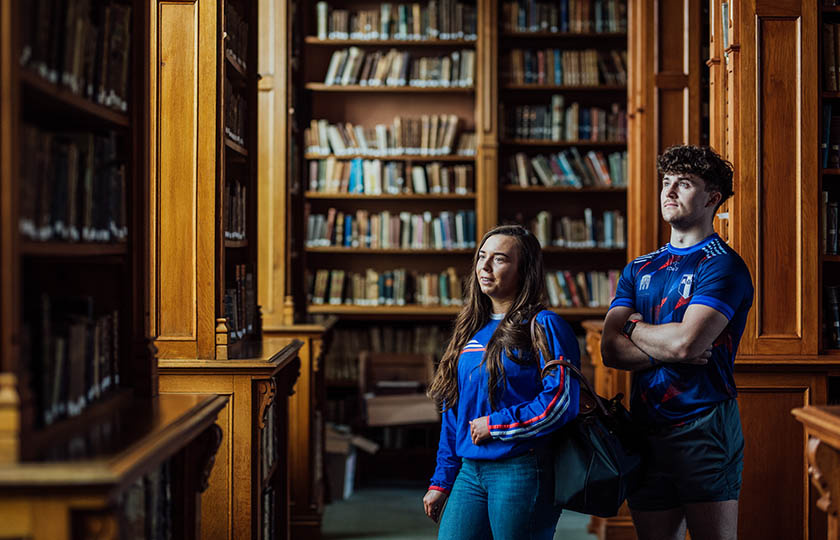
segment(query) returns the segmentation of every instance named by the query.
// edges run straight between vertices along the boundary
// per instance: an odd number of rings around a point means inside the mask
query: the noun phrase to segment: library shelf
[[[627,39],[627,32],[562,32],[540,31],[535,32],[529,31],[506,31],[499,34],[504,39],[582,39],[580,38],[589,39]]]
[[[305,251],[309,253],[346,253],[376,255],[436,255],[471,255],[474,249],[455,249],[413,248],[409,249],[397,248],[370,248],[350,247],[328,246],[322,246],[320,247],[306,247]]]
[[[95,243],[87,242],[79,243],[51,241],[47,242],[33,241],[23,240],[20,245],[20,252],[24,255],[42,257],[71,257],[69,258],[82,257],[123,256],[128,254],[128,248],[126,243]]]
[[[840,357],[840,349],[837,349],[825,348],[821,354],[821,356],[838,357]]]
[[[840,175],[840,168],[824,168],[826,169],[822,169],[822,172],[823,176],[829,176]]]
[[[507,83],[502,86],[502,90],[531,91],[546,91],[569,92],[626,92],[627,88],[626,85],[608,85],[604,84],[598,85],[559,85],[519,83]]]
[[[248,78],[247,74],[245,70],[240,64],[230,51],[225,51],[225,58],[227,66],[231,68],[231,72],[235,73],[239,79],[240,82],[244,84],[246,83]]]
[[[358,305],[308,304],[308,310],[309,314],[333,314],[345,316],[366,316],[376,318],[395,316],[443,317],[447,318],[457,314],[462,306],[446,306],[438,305],[434,306],[414,305],[366,306]]]
[[[537,140],[539,139],[504,139],[500,144],[508,146],[531,147],[543,147],[547,148],[552,147],[562,148],[571,147],[603,148],[610,149],[621,149],[626,148],[626,141],[589,141],[585,140],[569,141]]]
[[[39,102],[39,112],[44,112],[64,109],[83,117],[88,121],[92,121],[113,128],[130,128],[130,120],[128,115],[97,103],[75,94],[69,90],[48,81],[36,74],[26,69],[20,69],[20,79],[26,89],[31,90],[32,94],[27,97],[27,92],[23,92],[24,101],[31,98]]]
[[[507,192],[520,193],[613,193],[626,194],[627,187],[587,187],[579,188],[564,186],[533,186],[503,185],[500,190]]]
[[[304,196],[308,199],[341,200],[443,200],[470,200],[475,198],[475,193],[460,194],[456,193],[413,194],[382,194],[376,195],[360,193],[335,193],[312,191],[307,191]]]
[[[380,156],[382,155],[360,154],[349,154],[345,155],[325,154],[305,154],[304,158],[308,160],[312,160],[334,158],[340,160],[347,160],[357,158],[386,161],[428,162],[444,162],[471,163],[475,163],[475,156],[455,155],[414,155],[408,154]]]
[[[239,240],[229,239],[225,239],[224,244],[225,248],[229,248],[233,249],[240,248],[244,248],[248,246],[248,239]]]
[[[821,96],[825,99],[840,99],[840,92],[834,91],[824,91]]]
[[[244,158],[248,158],[248,150],[244,147],[227,136],[225,136],[225,147],[234,152],[240,156]]]
[[[831,14],[840,14],[840,6],[822,6],[821,9],[822,13]]]
[[[309,45],[328,46],[383,46],[406,47],[425,47],[429,46],[442,47],[470,47],[476,45],[476,40],[460,39],[445,40],[441,39],[411,40],[387,39],[320,39],[316,36],[306,36],[305,43]]]
[[[557,246],[544,246],[542,250],[544,254],[564,253],[569,254],[577,253],[582,254],[608,254],[623,255],[625,252],[625,248],[600,248],[602,247],[586,248],[563,247]]]
[[[320,92],[355,93],[475,93],[475,86],[464,87],[458,86],[442,87],[422,87],[406,85],[404,86],[372,86],[350,85],[329,85],[322,83],[307,83],[304,87],[308,90]]]
[[[840,255],[828,255],[826,254],[821,256],[823,262],[840,262]]]

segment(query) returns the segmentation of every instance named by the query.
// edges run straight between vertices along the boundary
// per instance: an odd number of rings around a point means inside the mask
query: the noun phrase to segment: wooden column
[[[289,107],[290,37],[291,33],[288,2],[284,0],[259,0],[259,64],[258,107],[260,120],[258,124],[258,180],[259,184],[258,203],[259,242],[258,259],[258,272],[259,278],[258,301],[262,308],[263,323],[266,327],[291,323],[284,310],[284,300],[289,292],[286,287],[288,262],[287,216],[289,163],[293,157],[288,154],[289,115],[295,114]]]
[[[499,101],[497,64],[498,52],[498,2],[494,0],[478,0],[478,39],[476,45],[477,67],[475,112],[477,147],[475,185],[476,197],[477,243],[484,233],[498,223],[498,191],[499,185],[498,146],[498,105]]]
[[[151,328],[161,358],[215,358],[216,216],[216,147],[217,75],[216,38],[218,5],[216,0],[193,0],[189,1],[155,1],[150,3],[149,102],[148,144],[150,229],[149,283]]]
[[[669,2],[655,2],[651,0],[630,0],[628,6],[629,41],[628,46],[628,155],[629,164],[628,217],[628,256],[632,258],[652,251],[669,241],[670,229],[661,219],[659,208],[659,182],[655,157],[669,146],[676,144],[698,144],[700,139],[700,14],[700,0],[685,0]]]

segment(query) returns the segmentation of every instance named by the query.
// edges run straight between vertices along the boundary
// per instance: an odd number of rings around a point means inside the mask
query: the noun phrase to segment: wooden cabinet
[[[290,440],[290,400],[300,367],[299,354],[304,343],[294,338],[264,338],[262,345],[263,355],[248,359],[226,360],[159,360],[161,393],[174,394],[208,391],[229,397],[230,402],[220,412],[218,421],[223,437],[215,468],[210,478],[210,485],[202,500],[202,539],[229,538],[291,538],[289,512],[289,479],[296,469],[289,458]]]
[[[832,540],[840,539],[840,523],[838,523],[838,510],[836,500],[836,495],[840,489],[840,471],[838,467],[840,460],[840,413],[837,406],[807,406],[793,409],[792,415],[805,426],[806,436],[804,448],[808,461],[811,480],[820,497],[817,504],[820,510],[828,514],[827,534],[813,536],[813,538],[825,538]]]
[[[324,351],[329,347],[334,320],[329,320],[324,324],[296,325],[264,327],[266,337],[301,340],[302,345],[298,354],[301,362],[300,373],[293,395],[289,399],[289,427],[288,448],[290,468],[289,488],[290,492],[290,515],[292,538],[317,538],[320,532],[325,500],[324,469],[324,408],[325,402]]]
[[[149,7],[151,42],[149,49],[150,114],[148,140],[148,160],[150,168],[150,254],[151,323],[159,358],[221,359],[251,356],[259,346],[260,317],[257,307],[257,203],[256,56],[257,1],[197,0],[185,2],[150,2]]]

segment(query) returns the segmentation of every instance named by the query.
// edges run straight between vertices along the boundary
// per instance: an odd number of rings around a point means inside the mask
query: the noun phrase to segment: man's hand
[[[428,490],[423,498],[424,510],[426,515],[435,522],[439,522],[444,504],[449,495],[444,492],[436,490]]]
[[[472,442],[477,445],[491,438],[489,430],[489,416],[484,416],[470,421],[470,431]]]

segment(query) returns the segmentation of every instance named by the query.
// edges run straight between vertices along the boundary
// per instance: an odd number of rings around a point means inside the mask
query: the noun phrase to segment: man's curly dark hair
[[[706,146],[682,145],[668,147],[657,159],[658,172],[663,175],[669,173],[693,174],[703,179],[705,184],[705,188],[707,192],[717,191],[722,195],[718,207],[733,195],[733,168],[730,162],[722,158],[711,148]]]

